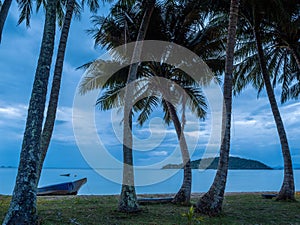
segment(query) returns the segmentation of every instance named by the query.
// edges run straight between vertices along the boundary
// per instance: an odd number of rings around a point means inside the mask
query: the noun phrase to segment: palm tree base
[[[140,212],[141,210],[137,202],[137,199],[134,186],[124,185],[122,185],[122,190],[121,195],[119,201],[118,211],[127,213],[131,213]]]
[[[279,192],[278,197],[277,195],[276,201],[296,201],[295,196],[295,191],[293,191],[294,188],[287,186],[289,185],[284,185]]]
[[[190,193],[186,193],[188,192],[184,189],[186,188],[181,188],[175,196],[172,201],[173,204],[189,205],[190,205]]]
[[[220,214],[222,210],[222,206],[223,198],[222,196],[217,196],[216,194],[209,192],[208,192],[202,196],[198,201],[196,204],[195,209],[196,212],[204,214],[210,216],[216,216]]]
[[[34,225],[38,223],[38,220],[36,204],[36,195],[33,193],[26,191],[29,189],[26,184],[25,186],[18,189],[21,191],[19,191],[12,196],[12,201],[9,208],[5,218],[2,224],[4,225],[8,225],[27,224]]]

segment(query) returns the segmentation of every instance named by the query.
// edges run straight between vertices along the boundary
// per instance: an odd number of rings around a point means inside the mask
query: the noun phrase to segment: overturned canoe
[[[41,196],[44,195],[76,195],[81,187],[83,185],[87,182],[87,178],[83,178],[72,182],[61,183],[38,188],[37,195]]]
[[[273,199],[271,198],[277,197],[277,194],[262,194],[262,196],[261,194],[262,198],[269,199]]]

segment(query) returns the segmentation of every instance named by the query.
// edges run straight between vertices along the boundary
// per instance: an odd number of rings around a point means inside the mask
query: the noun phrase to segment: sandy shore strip
[[[71,195],[43,196],[38,196],[38,198],[52,200],[56,200],[66,198],[74,198],[78,197],[83,198],[89,198],[94,197],[99,198],[107,196],[111,196],[118,197],[120,196],[116,194],[114,195]],[[269,191],[264,191],[260,192],[229,192],[225,193],[225,196],[242,195],[252,195],[271,194],[276,194],[279,192]],[[175,196],[175,193],[166,193],[164,194],[138,194],[137,197],[140,198],[169,198]],[[192,193],[191,198],[197,198],[201,197],[204,193]],[[297,191],[295,195],[300,196],[300,191]]]

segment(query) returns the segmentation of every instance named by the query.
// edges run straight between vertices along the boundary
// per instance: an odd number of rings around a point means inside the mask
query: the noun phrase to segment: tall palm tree
[[[205,99],[201,92],[201,87],[192,79],[186,74],[184,72],[164,64],[151,62],[147,64],[148,72],[148,76],[155,76],[165,78],[177,84],[183,90],[186,95],[182,96],[181,103],[183,114],[181,123],[178,115],[176,105],[167,98],[169,96],[175,96],[177,94],[169,93],[171,88],[161,87],[159,84],[151,86],[157,87],[162,96],[162,100],[161,104],[163,107],[165,114],[164,119],[167,124],[172,121],[175,129],[181,151],[184,176],[183,177],[183,182],[179,190],[174,197],[172,201],[174,203],[186,204],[186,205],[190,204],[191,190],[192,178],[190,156],[184,133],[184,109],[187,103],[192,112],[195,113],[198,118],[204,118],[206,113],[205,111],[206,107]],[[150,98],[146,103],[142,108],[142,112],[138,119],[140,124],[144,123],[145,118],[149,118],[151,110],[149,107],[156,105],[157,98]],[[148,95],[152,96],[155,94],[150,92]],[[187,102],[187,95],[191,99]]]
[[[66,11],[63,22],[59,43],[55,65],[53,79],[51,89],[50,97],[48,105],[47,110],[46,120],[45,120],[41,138],[41,159],[39,163],[39,175],[42,169],[45,158],[47,153],[54,127],[57,109],[62,75],[64,60],[68,38],[70,28],[73,14],[78,12],[79,8],[75,0],[67,0],[66,5]],[[89,1],[88,4],[90,11],[95,12],[99,6],[98,1],[96,0],[94,1]],[[111,2],[111,0],[103,0],[103,2]]]
[[[67,0],[66,7],[66,11],[60,38],[55,65],[53,79],[51,89],[50,97],[47,109],[47,113],[42,132],[41,137],[40,144],[40,148],[41,156],[38,167],[38,174],[39,172],[38,180],[40,176],[46,155],[50,142],[53,131],[56,115],[59,95],[61,83],[63,67],[65,54],[68,37],[74,9],[75,4],[75,0]]]
[[[120,196],[118,209],[122,212],[132,212],[139,211],[135,189],[134,182],[133,162],[132,147],[133,143],[132,142],[132,103],[133,93],[130,88],[126,88],[125,95],[124,113],[123,138],[123,177],[121,194]],[[148,1],[143,1],[145,9],[144,15],[142,20],[140,26],[137,36],[136,42],[133,53],[132,60],[136,59],[138,61],[141,56],[142,48],[142,43],[141,41],[145,40],[146,33],[148,28],[153,11],[154,10],[155,0]],[[136,80],[138,67],[138,63],[130,64],[127,81],[127,85]]]
[[[289,53],[284,49],[278,49],[276,42],[274,45],[274,28],[272,28],[274,19],[273,12],[266,10],[269,2],[259,1],[245,6],[245,11],[242,13],[245,20],[248,24],[245,25],[251,33],[247,35],[247,38],[251,40],[246,48],[252,52],[248,57],[245,56],[250,54],[245,51],[244,56],[244,66],[237,65],[236,72],[236,88],[239,91],[245,87],[247,83],[252,82],[253,86],[257,88],[259,92],[265,87],[277,129],[280,140],[282,153],[284,160],[284,180],[277,199],[280,200],[293,200],[295,199],[294,195],[295,191],[293,173],[292,162],[287,138],[283,123],[277,103],[272,84],[271,79],[273,76],[273,84],[276,84],[279,70],[283,63],[283,79],[288,79],[288,77],[291,72],[287,70],[288,66],[287,59]],[[280,8],[280,5],[274,8]],[[243,53],[244,50],[240,51]]]
[[[53,131],[56,114],[61,81],[64,57],[65,53],[67,40],[73,13],[74,12],[74,8],[76,4],[75,0],[68,0],[66,4],[66,13],[64,19],[58,50],[56,61],[51,91],[49,103],[47,110],[47,116],[43,128],[41,135],[40,141],[39,152],[40,160],[36,162],[36,172],[37,180],[36,187],[40,176],[43,164],[48,148]],[[91,11],[95,10],[92,1],[89,1]],[[32,208],[36,208],[35,204]],[[36,202],[31,202],[34,204]]]
[[[38,176],[37,165],[41,158],[40,151],[40,142],[46,98],[48,82],[54,46],[56,14],[56,0],[48,0],[46,7],[46,13],[43,36],[39,58],[34,81],[31,97],[29,105],[25,131],[23,141],[15,187],[13,193],[12,199],[7,213],[3,223],[3,225],[10,224],[37,224],[36,194],[37,190]]]
[[[177,43],[189,49],[201,57],[205,62],[216,74],[222,72],[224,60],[222,52],[224,51],[223,43],[222,26],[213,22],[213,14],[208,13],[209,6],[205,2],[193,1],[180,1],[180,5],[173,1],[168,1],[162,8],[160,13],[161,35],[165,40]],[[184,169],[183,183],[180,189],[175,196],[173,202],[178,203],[189,204],[191,189],[191,180],[192,182],[190,159],[185,139],[175,110],[172,104],[167,103],[168,108],[178,137],[181,149],[183,161]],[[211,21],[207,23],[207,19]]]
[[[284,178],[283,183],[278,195],[277,200],[284,200],[288,199],[291,200],[295,200],[295,195],[294,197],[295,192],[293,171],[292,162],[288,142],[284,126],[278,107],[274,92],[272,85],[270,81],[270,75],[267,69],[267,63],[265,59],[265,54],[263,49],[262,34],[263,31],[262,26],[262,18],[263,20],[262,10],[258,7],[253,6],[253,34],[255,39],[257,50],[259,63],[261,70],[268,97],[274,118],[280,140],[282,152],[284,160]]]
[[[145,40],[146,35],[155,4],[155,0],[137,2],[133,5],[133,1],[120,1],[111,9],[111,13],[108,17],[104,19],[100,17],[94,17],[93,22],[100,25],[99,31],[94,29],[89,32],[94,34],[95,42],[97,44],[103,43],[103,45],[110,49],[119,45],[127,43],[131,41],[136,41],[136,43],[133,54],[132,59],[140,60],[139,59],[141,55],[142,45],[141,41]],[[132,212],[139,211],[135,189],[134,180],[132,146],[132,111],[131,107],[133,94],[130,89],[126,89],[125,95],[124,114],[124,124],[123,129],[124,133],[123,138],[123,177],[121,194],[120,196],[118,210],[124,212]],[[127,20],[130,16],[123,10],[130,8],[135,17],[139,17],[142,11],[142,17],[139,21],[139,28],[135,30],[134,35],[129,34]],[[132,82],[136,80],[138,68],[138,63],[134,63],[129,68],[126,84],[128,85]],[[110,35],[118,33],[120,34],[118,36]],[[109,33],[102,34],[103,29],[104,31]]]
[[[230,9],[227,41],[226,54],[225,73],[224,84],[223,88],[224,102],[222,120],[222,126],[221,145],[219,161],[216,175],[212,184],[208,192],[203,195],[197,202],[196,207],[196,211],[213,216],[218,214],[221,212],[227,178],[229,157],[230,145],[231,116],[232,106],[232,82],[233,64],[235,44],[236,29],[237,25],[238,18],[239,4],[239,0],[231,0]]]
[[[283,122],[280,115],[273,88],[270,80],[270,76],[267,69],[264,55],[263,46],[261,39],[261,21],[260,23],[261,16],[259,11],[255,7],[253,11],[254,23],[253,34],[254,34],[257,47],[258,57],[262,75],[263,75],[264,82],[272,111],[275,121],[281,144],[282,152],[284,160],[284,180],[281,189],[277,198],[277,200],[284,200],[288,199],[291,200],[295,200],[295,192],[292,162],[288,142]]]

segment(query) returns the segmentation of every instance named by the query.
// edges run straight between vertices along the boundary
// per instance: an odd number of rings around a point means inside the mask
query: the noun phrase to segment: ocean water
[[[92,169],[44,169],[39,184],[39,186],[49,185],[64,182],[73,181],[85,177],[88,179],[87,183],[81,188],[78,194],[83,195],[99,195],[116,194],[120,193],[121,187],[122,170],[114,169],[100,169],[96,171]],[[268,191],[278,191],[281,187],[283,176],[283,170],[229,170],[228,179],[226,188],[226,192],[245,192]],[[176,193],[181,185],[183,174],[183,170],[170,170],[151,169],[147,170],[139,170],[135,171],[135,178],[136,190],[138,194],[153,193]],[[215,175],[216,170],[193,170],[192,185],[192,192],[206,192],[212,183]],[[17,169],[15,168],[0,168],[0,194],[11,195],[13,191]],[[294,173],[296,190],[300,191],[300,170],[295,170]],[[70,176],[60,176],[63,174],[70,174]]]

